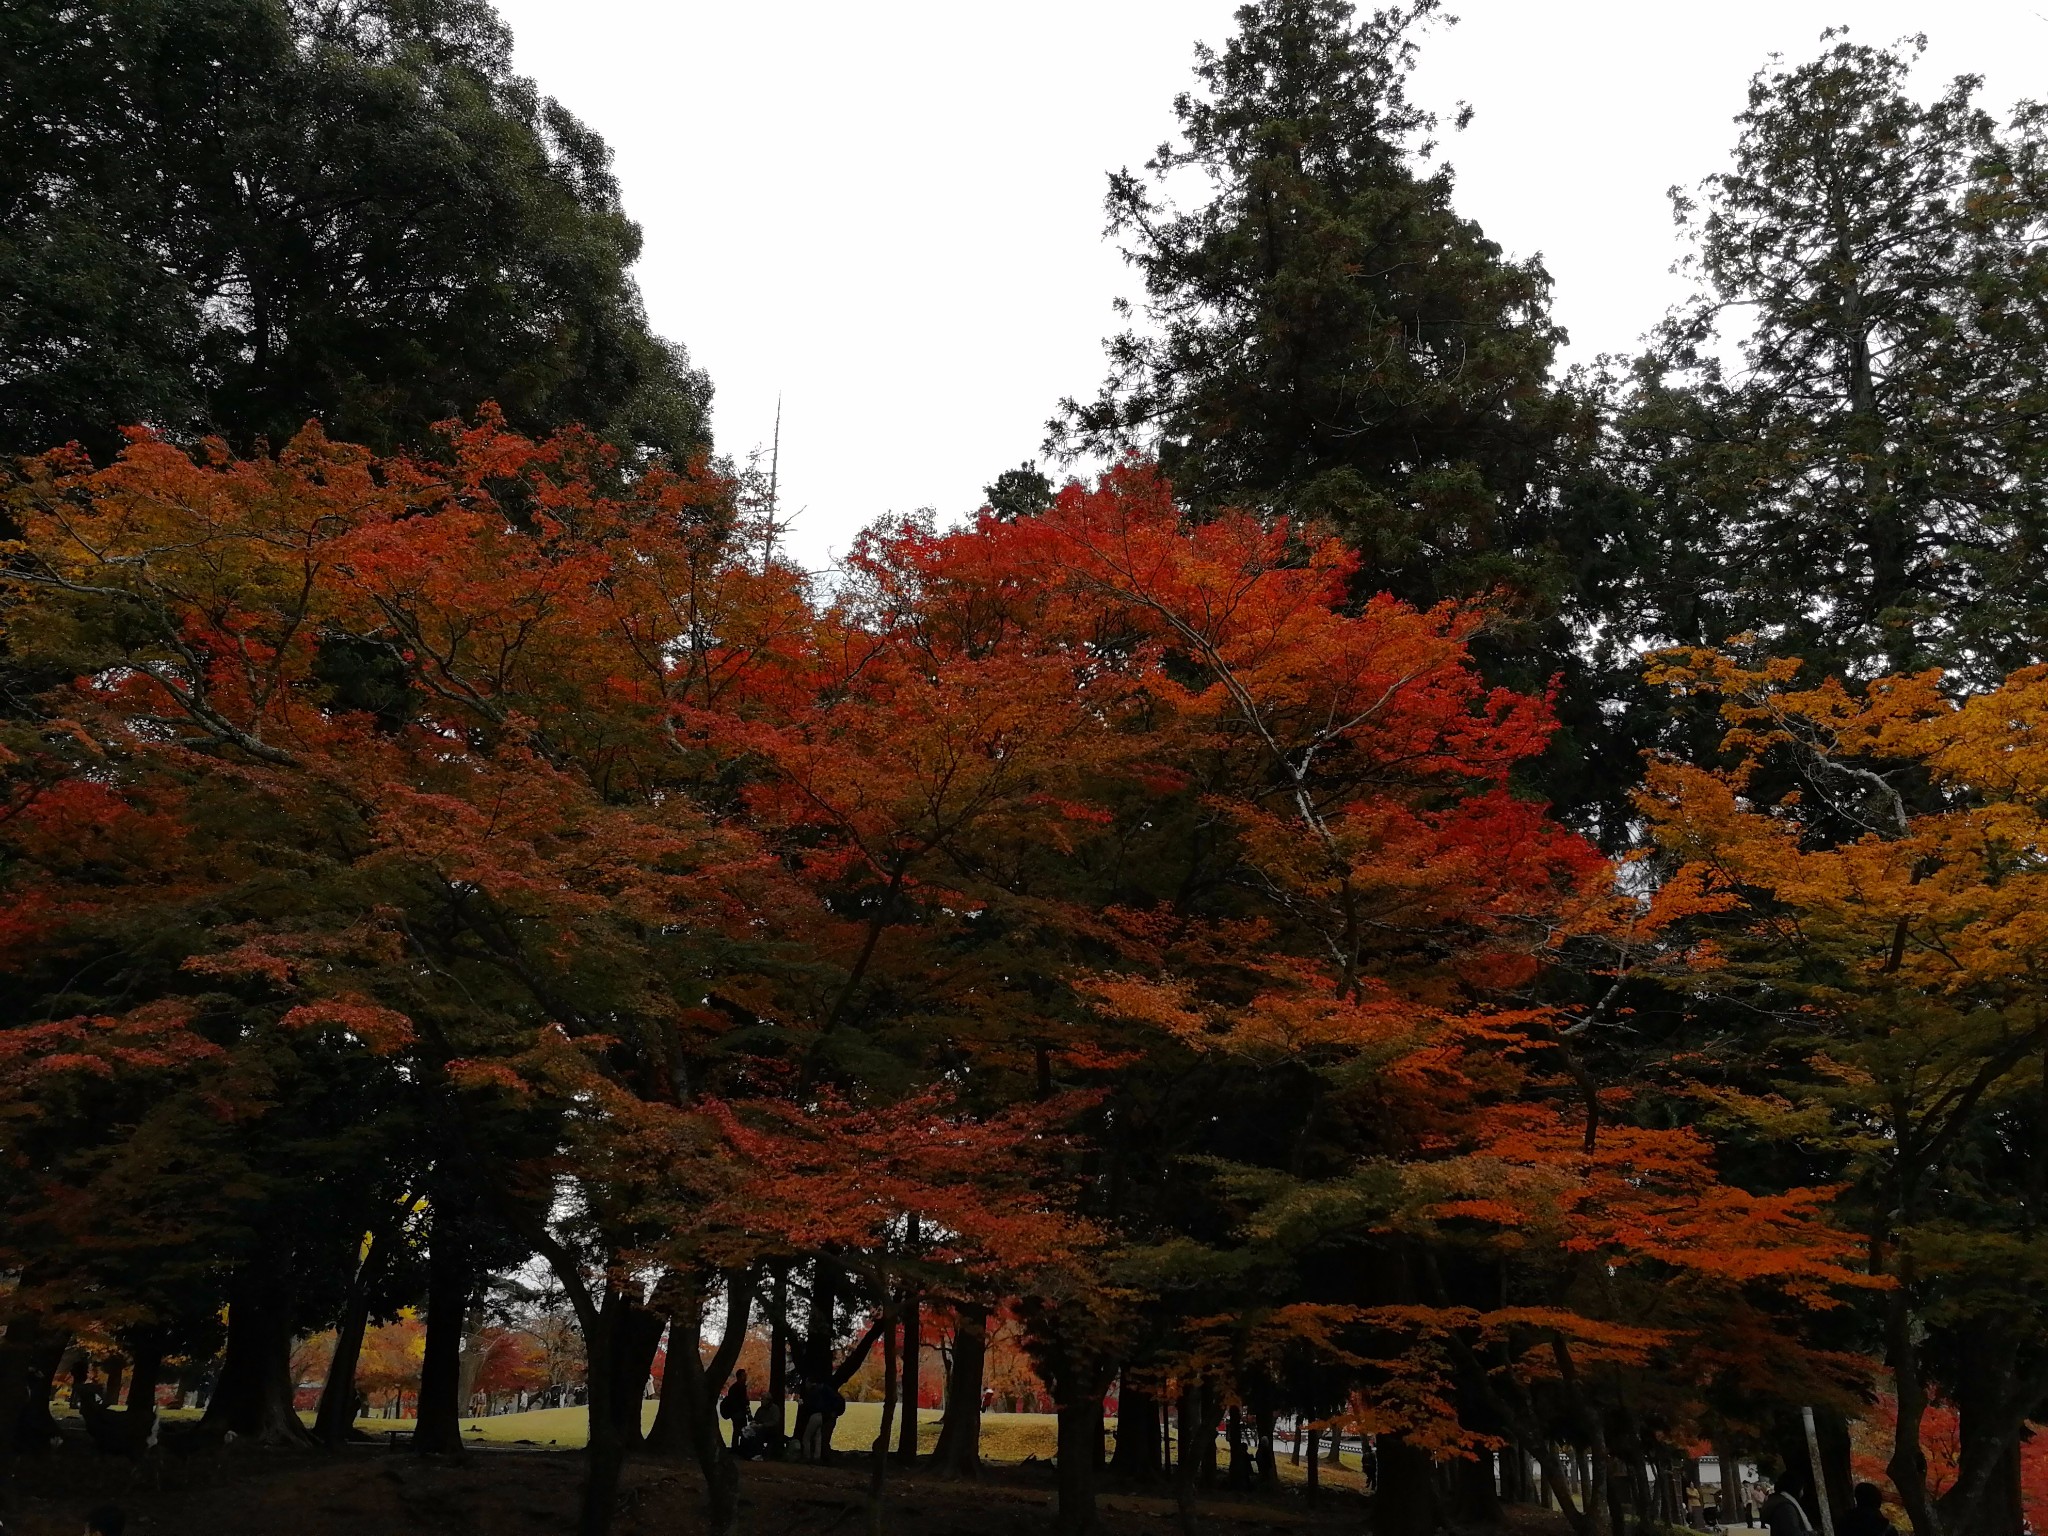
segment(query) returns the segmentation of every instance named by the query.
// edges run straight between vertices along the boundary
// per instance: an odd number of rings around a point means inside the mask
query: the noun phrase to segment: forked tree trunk
[[[607,1536],[614,1516],[625,1451],[617,1432],[616,1415],[609,1410],[614,1390],[614,1327],[625,1300],[607,1278],[600,1294],[593,1294],[575,1254],[548,1233],[541,1231],[534,1239],[576,1312],[585,1345],[588,1432],[584,1480],[579,1501],[577,1536]]]
[[[628,1295],[613,1338],[615,1358],[614,1385],[611,1408],[623,1446],[630,1453],[642,1447],[645,1439],[643,1428],[643,1406],[654,1357],[659,1348],[666,1319],[637,1295]]]
[[[980,1469],[979,1446],[987,1322],[987,1308],[965,1302],[957,1308],[952,1371],[949,1379],[940,1435],[934,1452],[934,1460],[945,1473],[964,1478],[977,1478]]]
[[[750,1322],[754,1292],[754,1277],[745,1271],[728,1274],[725,1331],[710,1362],[695,1376],[676,1352],[693,1339],[701,1361],[701,1332],[693,1332],[691,1302],[676,1276],[656,1289],[656,1305],[671,1317],[669,1357],[655,1423],[646,1440],[647,1450],[661,1457],[676,1459],[698,1455],[690,1394],[696,1381],[712,1394],[707,1408],[716,1426],[717,1399],[742,1350]]]
[[[738,1527],[741,1466],[720,1432],[717,1414],[718,1391],[737,1354],[751,1300],[751,1285],[738,1275],[730,1282],[726,1337],[708,1370],[701,1356],[701,1297],[693,1297],[677,1308],[672,1328],[667,1372],[682,1379],[680,1392],[675,1401],[679,1422],[706,1484],[706,1530],[709,1536],[733,1536]]]

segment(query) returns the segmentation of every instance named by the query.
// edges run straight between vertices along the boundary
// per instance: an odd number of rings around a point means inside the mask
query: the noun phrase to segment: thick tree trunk
[[[624,1460],[624,1450],[617,1433],[616,1415],[606,1410],[613,1395],[613,1329],[624,1300],[608,1282],[599,1296],[593,1294],[575,1255],[544,1230],[536,1235],[536,1243],[575,1308],[585,1345],[588,1421],[585,1475],[578,1511],[577,1536],[607,1536],[613,1519]]]
[[[49,1385],[67,1340],[44,1332],[36,1317],[17,1315],[8,1320],[5,1335],[0,1337],[0,1517],[14,1512],[18,1498],[14,1475],[18,1451],[31,1447],[47,1450],[50,1431],[55,1429],[48,1410]]]
[[[719,1430],[717,1396],[745,1333],[745,1319],[751,1303],[751,1284],[741,1275],[729,1281],[728,1319],[726,1335],[708,1370],[701,1356],[701,1298],[690,1298],[675,1314],[667,1367],[669,1375],[681,1377],[681,1388],[676,1399],[678,1419],[705,1482],[707,1536],[731,1536],[738,1530],[741,1465]]]
[[[313,1444],[312,1436],[296,1415],[290,1367],[294,1302],[290,1285],[249,1265],[239,1272],[231,1285],[226,1346],[220,1373],[202,1421],[203,1427],[213,1432],[231,1432],[267,1445],[302,1446]]]
[[[1372,1493],[1372,1528],[1375,1536],[1430,1536],[1439,1523],[1433,1481],[1433,1468],[1428,1454],[1397,1436],[1380,1435],[1376,1443],[1376,1476]]]
[[[69,1345],[68,1335],[41,1329],[33,1319],[15,1323],[9,1330],[10,1343],[18,1337],[19,1369],[17,1407],[0,1422],[11,1428],[10,1444],[18,1451],[46,1452],[58,1431],[51,1407],[56,1377]]]
[[[1060,1536],[1090,1536],[1097,1530],[1095,1500],[1095,1472],[1101,1447],[1103,1419],[1101,1391],[1088,1392],[1084,1386],[1076,1395],[1080,1400],[1059,1404],[1057,1426],[1057,1512],[1055,1528]]]
[[[1937,1501],[1937,1511],[1947,1532],[1968,1532],[1972,1536],[2021,1536],[2025,1521],[2019,1452],[2026,1412],[2036,1394],[2025,1390],[2018,1379],[2022,1364],[1995,1335],[1961,1339],[1962,1361],[1955,1392],[1959,1421],[1960,1455],[1954,1484]]]
[[[462,1452],[460,1384],[462,1344],[467,1323],[473,1279],[467,1246],[456,1234],[454,1225],[437,1214],[431,1235],[425,1339],[413,1447],[418,1454],[453,1455]]]
[[[933,1456],[936,1463],[944,1472],[961,1478],[977,1478],[980,1469],[979,1446],[987,1322],[987,1308],[964,1303],[957,1308],[952,1371],[949,1378],[940,1436]]]
[[[128,1438],[137,1452],[144,1447],[155,1420],[155,1392],[162,1370],[163,1347],[161,1334],[156,1328],[144,1328],[130,1339],[131,1359],[125,1410]]]
[[[314,1438],[329,1447],[344,1444],[354,1427],[357,1394],[356,1377],[368,1323],[369,1303],[367,1288],[352,1287],[337,1324],[336,1339],[313,1428]]]
[[[1149,1393],[1133,1385],[1126,1375],[1119,1394],[1115,1449],[1109,1465],[1111,1474],[1130,1483],[1147,1484],[1158,1481],[1161,1471],[1159,1405]]]
[[[607,1536],[615,1512],[625,1453],[613,1407],[616,1326],[628,1302],[616,1289],[608,1286],[593,1316],[585,1320],[587,1419],[586,1467],[578,1520],[579,1536]]]
[[[330,1447],[342,1445],[353,1432],[357,1395],[356,1378],[368,1322],[372,1296],[389,1264],[396,1228],[372,1231],[348,1287],[336,1329],[336,1339],[313,1428],[313,1438]]]
[[[643,1407],[652,1366],[667,1320],[637,1295],[629,1295],[613,1337],[615,1360],[612,1408],[622,1443],[629,1453],[643,1447]]]
[[[814,1275],[804,1347],[802,1374],[808,1383],[829,1380],[834,1372],[834,1342],[837,1314],[838,1265],[821,1256],[814,1264]]]
[[[691,1358],[701,1359],[701,1334],[693,1331],[689,1298],[667,1283],[657,1288],[656,1303],[671,1316],[669,1358],[654,1426],[646,1438],[647,1450],[659,1456],[675,1459],[698,1454],[690,1395],[693,1382],[701,1382],[712,1395],[702,1407],[716,1427],[718,1398],[744,1346],[752,1310],[754,1279],[747,1271],[728,1274],[725,1330],[712,1359],[697,1372],[689,1371],[677,1351],[687,1343],[699,1352]],[[772,1367],[770,1395],[765,1401],[774,1402]]]

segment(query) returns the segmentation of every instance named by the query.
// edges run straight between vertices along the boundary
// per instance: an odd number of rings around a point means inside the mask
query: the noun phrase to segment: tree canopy
[[[639,230],[623,213],[607,147],[583,123],[510,70],[510,36],[484,1],[116,0],[73,7],[12,6],[0,23],[6,85],[0,133],[0,453],[34,452],[75,438],[101,457],[117,449],[124,424],[283,445],[313,416],[334,436],[385,450],[428,442],[430,424],[494,401],[528,431],[582,422],[621,448],[684,457],[707,441],[710,386],[679,348],[650,332],[629,269],[640,252]]]

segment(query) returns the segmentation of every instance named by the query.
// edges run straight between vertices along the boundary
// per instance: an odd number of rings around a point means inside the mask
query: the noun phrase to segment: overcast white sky
[[[779,0],[498,0],[516,39],[517,66],[601,132],[613,146],[626,205],[647,235],[638,274],[655,327],[685,344],[715,382],[714,429],[721,449],[739,456],[769,439],[778,393],[783,403],[782,498],[799,552],[819,566],[875,515],[930,505],[947,518],[972,510],[995,473],[1035,453],[1059,397],[1093,392],[1115,294],[1137,290],[1101,231],[1105,171],[1142,162],[1171,127],[1170,99],[1189,82],[1194,41],[1227,38],[1235,0]],[[1459,175],[1459,206],[1511,252],[1545,257],[1574,360],[1629,347],[1678,293],[1667,271],[1677,252],[1664,191],[1715,171],[1726,157],[1749,75],[1774,51],[1804,57],[1832,22],[1873,43],[1925,30],[1924,91],[1961,71],[1984,75],[1988,104],[2048,91],[2048,0],[1719,0],[1450,0],[1462,22],[1429,36],[1415,94],[1444,112],[1469,99],[1478,117],[1444,146]]]

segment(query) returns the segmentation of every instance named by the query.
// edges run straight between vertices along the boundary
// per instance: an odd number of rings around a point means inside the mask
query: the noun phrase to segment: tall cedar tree
[[[143,421],[178,435],[217,431],[244,449],[259,437],[281,446],[312,416],[336,436],[386,449],[424,442],[432,423],[495,399],[514,424],[531,431],[582,422],[619,447],[685,456],[706,440],[710,386],[679,349],[650,333],[628,270],[640,251],[640,231],[623,213],[602,140],[510,68],[510,36],[483,0],[92,0],[77,6],[7,6],[0,23],[0,454],[34,453],[76,439],[102,459],[119,447],[119,427]]]
[[[1676,205],[1696,244],[1697,297],[1670,316],[1619,403],[1619,478],[1634,499],[1631,514],[1611,519],[1614,637],[1714,646],[1750,630],[1821,671],[1867,678],[1937,665],[1980,687],[2041,656],[2048,574],[2042,543],[2048,495],[2038,418],[2048,397],[2048,117],[2025,103],[2003,129],[1973,103],[1980,81],[1963,76],[1926,104],[1908,94],[1909,72],[1923,39],[1880,50],[1830,34],[1823,56],[1796,67],[1772,65],[1753,79],[1732,169]]]
[[[1179,141],[1162,145],[1140,175],[1121,170],[1110,178],[1108,225],[1143,278],[1145,323],[1107,341],[1112,370],[1094,401],[1063,401],[1047,447],[1106,454],[1136,447],[1154,456],[1197,516],[1236,506],[1332,526],[1361,554],[1359,595],[1386,591],[1418,606],[1489,596],[1495,620],[1474,648],[1492,677],[1531,692],[1578,668],[1566,624],[1574,561],[1563,556],[1560,492],[1592,431],[1584,406],[1550,378],[1562,334],[1548,315],[1550,278],[1537,260],[1514,261],[1454,208],[1451,168],[1433,163],[1435,119],[1406,97],[1419,29],[1438,8],[1426,0],[1358,17],[1347,0],[1259,0],[1237,12],[1238,31],[1221,52],[1197,50],[1199,89],[1176,98]],[[1569,685],[1560,706],[1564,728],[1540,773],[1551,795],[1570,811],[1599,793],[1581,785],[1603,730]],[[1208,183],[1208,200],[1184,205],[1169,194],[1196,176]]]

